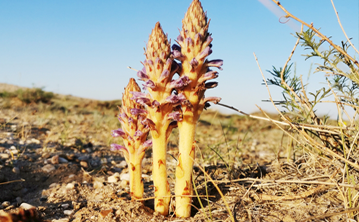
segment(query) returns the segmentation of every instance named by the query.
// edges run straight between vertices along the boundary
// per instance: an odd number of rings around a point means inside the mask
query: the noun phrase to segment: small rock
[[[11,203],[8,201],[4,201],[2,204],[3,207],[7,207],[10,206]]]
[[[112,175],[113,176],[108,177],[108,182],[110,183],[114,183],[119,181],[121,176],[120,175],[119,173],[116,173]]]
[[[59,163],[68,163],[68,160],[62,157],[59,157],[58,159]]]
[[[95,181],[93,184],[93,186],[95,189],[99,189],[103,187],[105,185],[103,183],[99,181]]]
[[[53,183],[49,185],[49,188],[54,188],[58,186],[60,184],[56,183]]]
[[[62,218],[60,219],[53,219],[52,222],[69,222],[69,218]]]
[[[34,209],[37,208],[27,203],[23,203],[19,206],[23,209],[26,210]]]
[[[64,214],[69,216],[73,214],[74,211],[72,210],[64,210]]]
[[[117,165],[117,167],[124,168],[128,167],[127,166],[126,160],[125,162],[124,160],[120,162],[121,163]]]
[[[31,141],[31,143],[38,144],[40,144],[40,141],[34,138],[32,138]]]
[[[88,168],[88,163],[86,161],[82,160],[81,162],[80,160],[80,165],[84,168]]]
[[[121,173],[122,172],[122,168],[115,167],[111,169],[114,170],[116,172]]]
[[[108,209],[110,210],[103,210],[100,212],[100,216],[103,217],[103,218],[107,216],[108,214],[113,213],[113,209]]]
[[[76,156],[74,155],[76,154],[66,154],[66,158],[69,160],[74,160]]]
[[[87,161],[89,158],[89,156],[85,155],[80,155],[82,156],[78,157],[78,160],[81,161]]]
[[[11,146],[9,150],[12,154],[17,155],[19,151],[17,150],[15,146]]]
[[[46,196],[41,196],[40,199],[41,202],[43,202],[47,201],[48,197]]]
[[[16,200],[17,204],[21,204],[22,202],[22,198],[21,197],[17,197]]]
[[[67,177],[70,179],[74,177],[76,176],[73,174],[72,174]]]
[[[18,167],[14,167],[12,170],[13,173],[18,174],[20,173],[20,169]]]
[[[75,184],[73,183],[69,183],[66,185],[66,189],[69,190],[74,189],[75,188]]]
[[[64,209],[67,209],[69,206],[69,204],[67,203],[63,204],[60,206]]]
[[[126,180],[122,180],[120,183],[120,187],[124,189],[128,187],[127,186],[129,183],[130,182]]]
[[[129,181],[130,180],[130,176],[129,173],[125,173],[127,174],[122,174],[120,177],[121,180],[125,180]]]
[[[53,165],[54,163],[54,165],[59,163],[59,155],[56,155],[52,157],[51,160],[50,160]]]
[[[42,170],[48,173],[56,169],[55,166],[54,166],[50,164],[46,164],[46,165],[42,167]]]
[[[9,159],[10,157],[10,155],[6,153],[0,153],[0,159]]]

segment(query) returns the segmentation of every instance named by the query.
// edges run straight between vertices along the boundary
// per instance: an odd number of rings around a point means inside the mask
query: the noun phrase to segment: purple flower
[[[203,36],[199,33],[197,33],[194,38],[194,41],[197,46],[199,44],[202,37]]]
[[[153,100],[151,107],[153,108],[157,108],[156,107],[158,108],[160,105],[160,104],[157,100]]]
[[[145,119],[141,122],[142,124],[147,126],[147,127],[151,129],[149,130],[156,130],[156,126],[154,122],[151,120],[147,118]]]
[[[198,60],[204,60],[204,58],[208,56],[212,53],[212,49],[208,46],[199,54],[199,56]]]
[[[180,34],[177,38],[177,40],[180,44],[181,43],[183,42],[183,38]]]
[[[205,84],[205,88],[207,89],[214,88],[218,85],[218,82],[209,82]]]
[[[110,151],[111,149],[111,151],[126,150],[124,151],[128,152],[127,148],[121,145],[117,144],[112,144],[110,145],[111,147]]]
[[[134,135],[134,137],[141,137],[144,133],[142,131],[138,130],[137,130]]]
[[[190,62],[190,66],[191,65],[193,69],[197,67],[199,63],[194,57]]]
[[[200,84],[208,80],[214,79],[218,77],[218,72],[216,71],[210,71],[204,74],[204,75],[200,77],[198,81]]]
[[[170,86],[172,88],[181,88],[188,85],[191,81],[188,76],[183,76],[181,77],[176,80],[171,81]]]
[[[156,87],[155,83],[151,80],[149,80],[144,83],[146,84],[143,84],[144,88],[142,89],[146,89],[146,87],[151,88],[153,90],[157,89],[156,88]]]
[[[206,40],[206,43],[209,44],[213,41],[213,38],[209,35]]]
[[[139,71],[138,70],[137,75],[141,80],[145,81],[149,79],[149,76],[145,73],[147,72]]]
[[[161,82],[166,79],[169,78],[170,74],[170,72],[166,69],[164,70],[163,71],[160,76],[160,80]]]
[[[204,99],[204,102],[211,102],[215,104],[219,103],[221,100],[221,98],[219,97],[208,97]]]
[[[186,99],[185,98],[181,93],[179,97],[179,95],[171,95],[165,99],[165,101],[174,105],[179,104]]]
[[[151,105],[151,102],[149,98],[137,98],[136,97],[135,102],[142,105]]]
[[[151,146],[152,146],[152,140],[150,139],[146,141],[141,145],[146,148],[147,148]]]
[[[216,67],[221,70],[224,70],[220,67],[223,65],[223,60],[217,59],[215,60],[211,60],[207,62],[207,65],[210,67]]]
[[[154,63],[153,62],[151,59],[149,59],[145,61],[148,65],[153,66]]]
[[[181,101],[187,100],[186,99],[186,98],[184,94],[182,93],[181,93],[177,95],[177,98]]]
[[[174,111],[176,112],[173,112],[169,114],[168,115],[168,119],[172,119],[176,121],[182,121],[182,113],[178,111]]]
[[[177,50],[173,50],[172,53],[175,59],[181,60],[185,57],[184,56],[181,52]]]
[[[121,129],[115,129],[117,130],[112,130],[112,134],[110,134],[114,137],[120,137],[118,136],[124,137],[126,135],[124,131]]]
[[[134,108],[130,110],[130,111],[132,115],[136,115],[147,114],[147,111],[143,109]]]
[[[189,37],[185,39],[185,42],[187,46],[188,47],[193,45],[193,42],[191,38]]]
[[[130,92],[133,96],[131,99],[133,100],[139,98],[146,98],[147,97],[145,93],[140,92],[136,91],[132,91]]]

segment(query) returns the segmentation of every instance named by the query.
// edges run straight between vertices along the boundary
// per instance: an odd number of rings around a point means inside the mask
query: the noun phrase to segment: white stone
[[[55,166],[51,165],[52,164],[48,164],[44,166],[43,165],[42,170],[48,173],[56,169]]]
[[[19,206],[23,209],[26,210],[35,209],[36,207],[31,205],[27,203],[23,203]]]
[[[127,166],[126,160],[125,162],[124,160],[120,162],[121,163],[117,165],[117,167],[124,168],[128,167]]]
[[[116,173],[109,177],[108,178],[108,182],[111,183],[115,183],[119,181],[120,179],[120,174],[116,172]]]
[[[64,214],[69,216],[73,214],[74,211],[72,210],[64,210]]]
[[[66,185],[66,189],[71,190],[69,189],[74,189],[75,187],[74,183],[69,183]]]
[[[130,181],[130,177],[129,173],[125,173],[127,174],[122,174],[120,177],[121,180],[125,180]]]
[[[6,153],[0,153],[0,159],[6,159],[10,158],[10,155]]]
[[[69,206],[69,204],[67,203],[63,204],[60,206],[65,209],[67,209]]]

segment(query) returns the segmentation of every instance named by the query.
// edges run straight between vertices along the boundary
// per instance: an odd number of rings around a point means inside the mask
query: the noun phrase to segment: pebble
[[[63,218],[59,219],[53,219],[52,222],[69,222],[69,219],[67,218]]]
[[[127,164],[125,160],[124,160],[120,162],[121,163],[117,165],[117,167],[124,168],[128,167],[127,166]]]
[[[66,154],[66,158],[69,160],[74,160],[76,156],[74,155],[76,154]]]
[[[21,197],[17,197],[16,200],[17,204],[21,204],[22,202],[22,198]]]
[[[72,210],[64,210],[64,214],[69,216],[73,214],[74,211]]]
[[[40,144],[40,141],[34,138],[32,138],[31,141],[31,143]]]
[[[76,176],[73,174],[71,174],[67,177],[70,179]]]
[[[108,209],[110,210],[103,210],[100,212],[100,216],[103,217],[103,218],[107,216],[108,214],[113,213],[113,209]]]
[[[12,170],[13,173],[18,174],[20,173],[20,169],[18,167],[14,167]]]
[[[15,155],[17,155],[19,151],[17,150],[15,146],[11,146],[9,150],[11,152]]]
[[[119,181],[121,177],[119,173],[116,173],[112,175],[113,176],[108,177],[108,182],[111,183],[115,183]]]
[[[130,182],[126,180],[122,180],[120,183],[120,187],[124,189],[128,187],[127,186],[129,183]]]
[[[130,180],[130,176],[129,173],[125,173],[127,174],[122,174],[120,177],[121,180],[125,180],[129,181]]]
[[[23,203],[19,206],[25,210],[28,210],[36,208],[36,207],[31,205],[27,203]]]
[[[50,159],[50,161],[53,165],[54,163],[54,165],[59,163],[59,155],[56,155],[54,156]]]
[[[55,166],[54,166],[50,164],[46,164],[46,165],[42,167],[42,170],[48,173],[56,169]]]
[[[103,183],[99,181],[95,181],[93,184],[93,187],[96,189],[100,189],[105,185]]]
[[[60,184],[56,183],[53,183],[49,185],[49,188],[54,188],[58,186]]]
[[[85,155],[80,155],[82,156],[78,157],[78,160],[81,161],[87,161],[89,158],[89,156]]]
[[[59,163],[67,163],[70,162],[66,159],[62,157],[59,157],[58,159]]]
[[[80,161],[80,165],[84,168],[88,168],[88,163],[87,162],[83,160],[84,161]]]
[[[0,159],[6,159],[10,158],[10,155],[7,153],[0,153]]]
[[[11,203],[8,201],[4,201],[2,204],[3,207],[7,207],[10,206]]]
[[[67,209],[69,206],[69,204],[67,203],[63,204],[60,206],[64,209]]]
[[[66,189],[71,190],[69,189],[74,189],[75,188],[75,184],[73,183],[69,183],[66,185]]]

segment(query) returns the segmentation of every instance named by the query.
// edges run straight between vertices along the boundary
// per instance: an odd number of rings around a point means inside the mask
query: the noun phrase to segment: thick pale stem
[[[175,187],[176,203],[176,216],[185,218],[190,217],[191,211],[191,197],[184,197],[187,195],[192,195],[193,190],[192,183],[192,179],[193,161],[195,156],[195,152],[194,139],[195,135],[196,123],[195,118],[184,118],[184,120],[178,124],[180,137],[179,140],[179,151],[178,164],[176,168],[176,183]]]
[[[143,197],[144,189],[144,185],[142,179],[142,158],[140,158],[136,155],[131,155],[130,160],[129,167],[128,165],[130,176],[130,187],[131,197],[134,199],[142,199]]]
[[[168,215],[169,211],[170,195],[171,195],[169,187],[169,184],[167,180],[166,163],[166,150],[167,146],[166,131],[166,127],[158,127],[160,130],[155,138],[152,134],[153,150],[153,179],[155,190],[155,210],[163,215]]]

